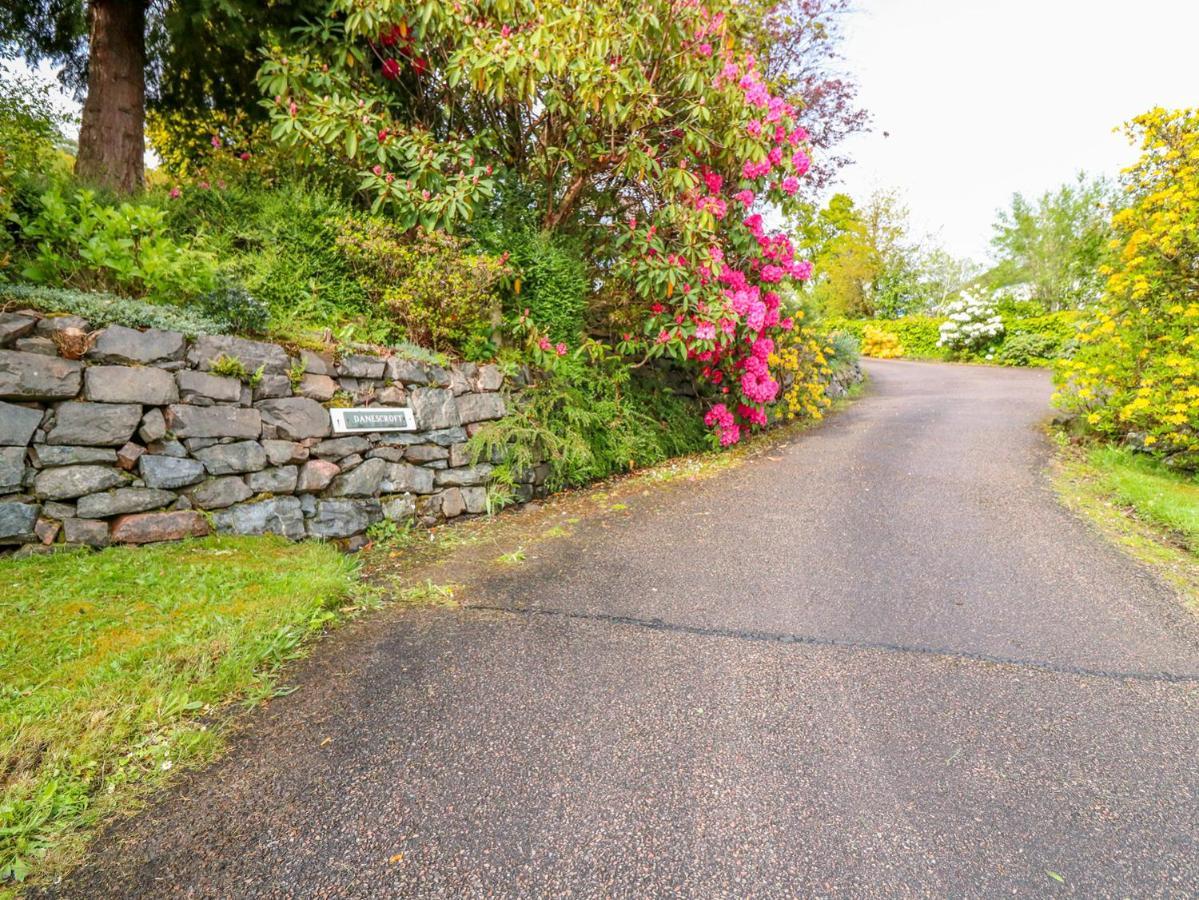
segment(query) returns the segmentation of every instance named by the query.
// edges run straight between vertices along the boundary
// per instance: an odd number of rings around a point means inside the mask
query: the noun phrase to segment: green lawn
[[[303,639],[332,619],[357,584],[356,563],[324,543],[295,544],[275,538],[211,538],[134,550],[122,548],[0,561],[0,896],[29,873],[50,872],[77,852],[91,827],[108,814],[134,804],[138,795],[179,769],[211,758],[219,743],[211,712],[234,697],[253,703],[274,693],[273,671],[296,654]]]
[[[1089,453],[1090,464],[1098,471],[1100,484],[1116,503],[1131,508],[1140,519],[1166,529],[1176,534],[1192,553],[1199,554],[1199,476],[1185,476],[1168,468],[1155,459],[1119,447],[1102,447]]]
[[[1178,589],[1182,600],[1199,614],[1199,476],[1181,474],[1149,456],[1114,446],[1072,446],[1064,432],[1056,433],[1061,451],[1054,467],[1054,482],[1065,503],[1091,520],[1104,533]]]

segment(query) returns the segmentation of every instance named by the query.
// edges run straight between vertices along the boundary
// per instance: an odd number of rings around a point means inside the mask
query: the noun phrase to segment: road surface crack
[[[482,604],[470,604],[463,607],[463,611],[484,611],[530,617],[545,617],[597,622],[665,632],[788,645],[813,646],[936,657],[1005,666],[1017,667],[1052,673],[1124,681],[1161,682],[1175,684],[1199,684],[1199,673],[1188,673],[1110,670],[973,651],[923,645],[831,637],[668,622],[661,619],[575,611],[543,607],[522,607]]]

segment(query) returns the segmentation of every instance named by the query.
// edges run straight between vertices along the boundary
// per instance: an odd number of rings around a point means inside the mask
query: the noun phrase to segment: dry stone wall
[[[209,534],[267,534],[359,542],[369,526],[385,519],[427,524],[485,511],[489,463],[472,464],[466,442],[481,424],[505,415],[504,377],[497,366],[466,364],[445,368],[397,356],[347,355],[340,358],[303,349],[295,356],[279,345],[227,336],[203,336],[190,340],[180,333],[110,326],[80,343],[89,323],[72,316],[53,317],[27,310],[0,314],[0,551],[62,543],[79,545],[138,544]],[[348,401],[355,407],[410,407],[416,431],[334,435],[329,407]],[[534,472],[517,495],[522,502],[541,492]],[[234,359],[252,379],[223,375]]]

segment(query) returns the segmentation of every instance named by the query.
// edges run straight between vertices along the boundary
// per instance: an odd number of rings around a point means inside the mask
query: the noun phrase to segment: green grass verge
[[[1123,448],[1108,446],[1092,450],[1088,456],[1089,463],[1099,474],[1101,486],[1119,504],[1134,510],[1138,518],[1173,532],[1192,553],[1199,554],[1199,476],[1187,476],[1168,468],[1154,458]]]
[[[1149,456],[1113,446],[1074,447],[1060,431],[1057,436],[1061,450],[1054,471],[1054,484],[1066,504],[1095,523],[1100,530],[1134,556],[1151,567],[1178,589],[1187,604],[1199,612],[1199,478],[1171,470]]]
[[[74,552],[0,562],[0,898],[26,876],[47,877],[71,862],[86,840],[87,832],[108,815],[137,807],[137,798],[181,769],[213,758],[221,743],[218,708],[233,699],[254,703],[278,691],[273,675],[284,662],[300,654],[303,640],[333,619],[357,585],[357,564],[327,544],[294,544],[281,539],[220,537],[137,549],[113,548],[98,553]]]

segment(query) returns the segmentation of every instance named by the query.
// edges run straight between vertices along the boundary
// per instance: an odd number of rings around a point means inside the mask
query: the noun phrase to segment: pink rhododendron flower
[[[783,192],[792,197],[798,190],[800,183],[798,179],[794,176],[787,176],[783,181],[781,185]]]
[[[543,337],[538,340],[538,345],[541,350],[548,352],[552,350],[552,344],[547,337]]]
[[[801,148],[792,155],[791,162],[797,174],[802,175],[806,173],[810,166],[810,158]]]
[[[755,195],[753,191],[748,189],[745,189],[733,195],[733,197],[747,207],[752,206],[755,199]]]
[[[756,137],[760,136],[762,129],[762,125],[760,121],[756,119],[753,119],[747,124],[746,129],[750,135]]]
[[[715,339],[716,333],[714,322],[703,321],[697,324],[694,337],[698,340],[711,340]]]
[[[719,194],[723,184],[723,177],[716,172],[706,171],[703,176],[705,185],[711,194]]]
[[[698,50],[699,55],[706,58],[712,56],[713,50],[711,44],[705,42],[699,45]]]
[[[562,342],[556,343],[555,350],[556,354],[560,357],[565,355],[568,349],[566,344]]]

